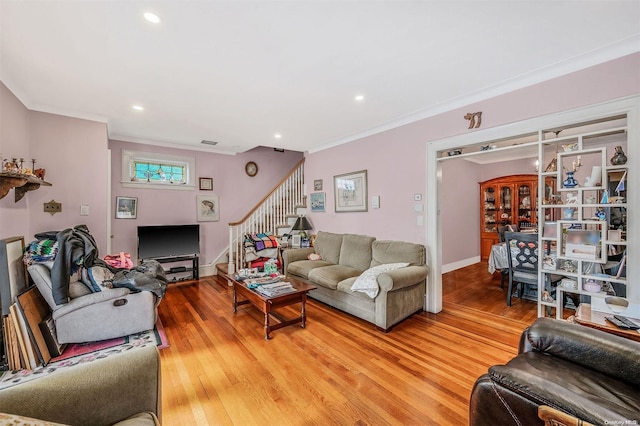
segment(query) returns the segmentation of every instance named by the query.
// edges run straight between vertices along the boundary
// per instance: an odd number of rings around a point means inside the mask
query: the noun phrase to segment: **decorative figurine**
[[[573,188],[579,185],[578,181],[574,178],[574,171],[568,171],[566,172],[567,176],[566,178],[563,182],[563,186],[566,188]]]
[[[615,152],[613,156],[610,161],[612,165],[622,165],[626,164],[627,160],[627,157],[623,151],[621,146],[616,146],[615,148]]]

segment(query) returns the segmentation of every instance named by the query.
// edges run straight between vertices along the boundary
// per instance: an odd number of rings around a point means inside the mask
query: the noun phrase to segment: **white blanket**
[[[373,299],[376,297],[379,291],[379,286],[376,278],[381,274],[389,271],[402,268],[408,266],[410,263],[392,263],[390,264],[382,264],[366,270],[359,276],[357,278],[352,285],[351,290],[353,292],[358,291],[366,294]]]

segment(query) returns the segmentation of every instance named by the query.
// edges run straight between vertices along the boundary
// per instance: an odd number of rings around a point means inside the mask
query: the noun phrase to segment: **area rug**
[[[59,357],[54,358],[45,366],[30,370],[6,371],[0,378],[0,389],[6,388],[52,374],[69,367],[109,357],[115,354],[155,344],[160,350],[169,346],[165,331],[159,317],[154,328],[155,329],[119,338],[84,344],[77,344],[69,345]]]

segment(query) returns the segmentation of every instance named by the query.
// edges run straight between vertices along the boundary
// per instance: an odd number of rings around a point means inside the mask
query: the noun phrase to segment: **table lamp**
[[[300,238],[308,238],[307,230],[311,230],[313,227],[305,216],[299,216],[296,221],[292,228],[292,231],[300,231],[298,235],[292,235],[292,247],[300,247]]]

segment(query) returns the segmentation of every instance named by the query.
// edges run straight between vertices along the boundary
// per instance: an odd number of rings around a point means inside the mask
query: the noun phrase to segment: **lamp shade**
[[[295,223],[292,228],[292,230],[303,231],[309,230],[313,228],[313,227],[305,216],[302,216],[298,217]]]

